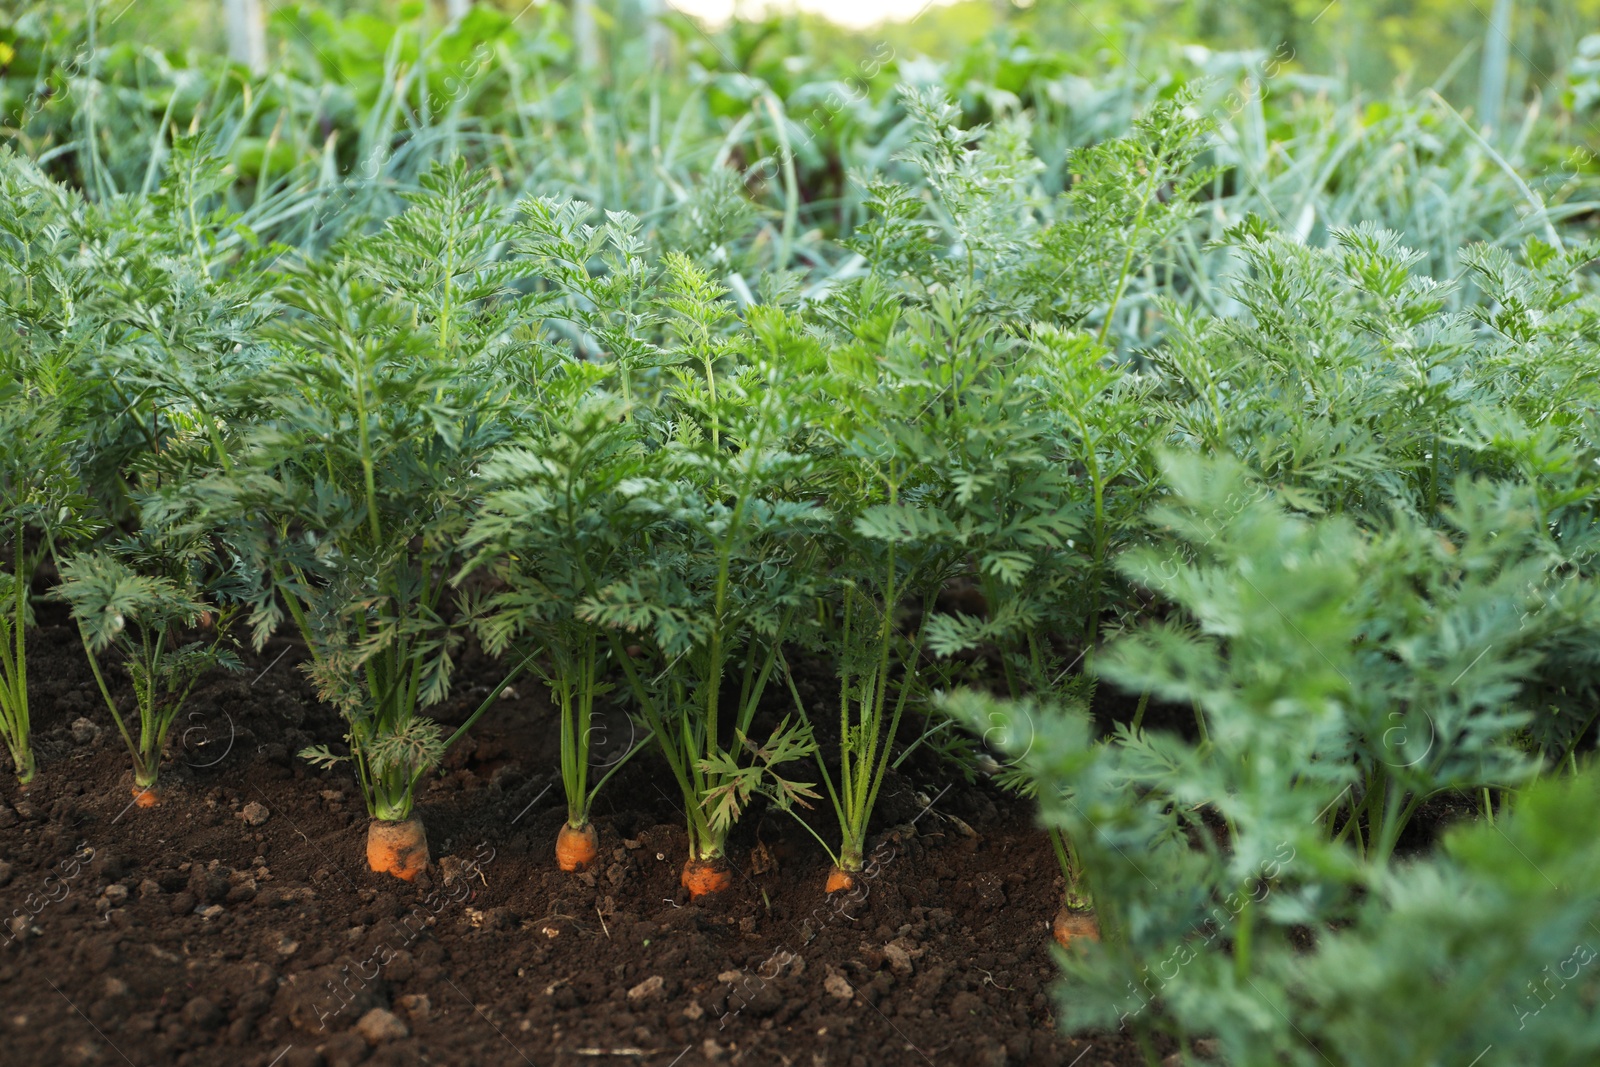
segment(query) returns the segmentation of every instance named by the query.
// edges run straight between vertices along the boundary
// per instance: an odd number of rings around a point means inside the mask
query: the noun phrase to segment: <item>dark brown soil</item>
[[[24,796],[8,783],[0,820],[0,996],[0,1060],[11,1063],[256,1065],[377,1064],[907,1065],[1142,1064],[1126,1035],[1065,1037],[1054,1029],[1049,924],[1061,891],[1057,868],[1025,805],[926,756],[885,785],[877,868],[858,903],[825,898],[826,855],[783,813],[751,814],[735,834],[736,887],[723,901],[689,905],[677,885],[686,842],[677,805],[652,758],[634,759],[610,784],[598,803],[602,865],[578,877],[557,871],[552,844],[564,816],[552,720],[532,685],[485,716],[419,801],[436,864],[412,886],[365,869],[366,815],[347,769],[321,773],[294,755],[305,743],[338,741],[337,720],[310,697],[291,645],[274,640],[246,674],[221,678],[195,697],[177,729],[160,808],[130,807],[128,759],[63,619],[46,617],[31,660],[40,778]],[[467,675],[441,717],[459,719],[494,679]],[[629,725],[618,715],[606,743],[625,747]]]

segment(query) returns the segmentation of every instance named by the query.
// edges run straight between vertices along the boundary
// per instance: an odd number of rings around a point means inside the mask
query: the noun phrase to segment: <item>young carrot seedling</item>
[[[155,806],[162,800],[159,781],[161,757],[171,729],[196,683],[210,668],[242,669],[237,657],[227,644],[229,625],[240,609],[236,604],[218,608],[194,580],[187,564],[196,560],[194,553],[163,553],[162,546],[124,542],[110,549],[85,552],[61,564],[63,582],[56,594],[70,605],[98,687],[135,762],[132,794],[141,808]],[[138,723],[137,737],[132,732],[106,680],[97,656],[115,647],[132,682]],[[168,574],[143,574],[120,557],[166,560]],[[181,642],[185,630],[210,629],[210,639]]]
[[[514,648],[547,685],[559,718],[561,773],[568,816],[554,847],[559,867],[567,871],[583,871],[598,859],[598,837],[589,817],[597,792],[645,742],[634,744],[614,759],[598,782],[589,783],[596,702],[611,690],[606,661],[613,648],[603,629],[583,616],[592,593],[625,579],[650,535],[651,516],[629,511],[620,484],[643,471],[643,453],[635,424],[623,420],[621,403],[601,396],[560,406],[543,440],[499,453],[483,470],[490,490],[466,540],[478,549],[465,571],[487,563],[506,588],[489,599],[478,629],[486,650],[497,655]]]
[[[655,732],[682,796],[691,844],[681,883],[696,897],[731,885],[725,854],[728,833],[757,791],[784,808],[814,796],[808,783],[787,781],[778,768],[815,748],[807,725],[782,722],[763,746],[751,741],[757,711],[781,661],[781,647],[809,622],[805,610],[819,582],[820,555],[811,536],[820,526],[823,513],[804,493],[813,468],[797,441],[817,400],[804,383],[807,369],[790,361],[741,358],[750,337],[727,323],[728,306],[707,274],[681,256],[668,256],[664,305],[671,313],[671,343],[662,357],[674,371],[653,417],[670,432],[651,455],[647,475],[629,482],[630,506],[657,519],[660,533],[630,579],[598,592],[588,613],[611,629],[614,648],[624,627],[649,631],[652,674],[625,656],[618,657],[647,725]],[[736,679],[738,689],[730,710],[725,684]],[[730,724],[734,744],[724,743]]]
[[[821,511],[796,493],[809,473],[809,460],[793,444],[815,402],[790,361],[743,359],[751,337],[708,274],[681,254],[667,255],[661,277],[641,258],[636,219],[617,212],[601,229],[583,225],[587,207],[544,201],[527,203],[529,250],[542,271],[572,299],[569,324],[585,332],[573,345],[578,352],[601,345],[603,382],[621,401],[616,417],[640,437],[633,470],[616,479],[605,506],[583,513],[574,494],[592,492],[595,485],[550,485],[536,498],[501,497],[498,502],[539,514],[583,515],[585,544],[572,555],[573,577],[543,567],[537,580],[577,581],[575,615],[602,635],[648,730],[655,736],[682,796],[691,849],[681,881],[697,897],[732,884],[725,854],[728,832],[755,792],[784,807],[809,796],[809,784],[785,781],[775,768],[812,748],[807,726],[784,723],[762,747],[750,740],[758,707],[779,663],[782,643],[800,628],[819,557],[804,535],[820,523]],[[609,537],[621,548],[603,564],[595,552]],[[730,716],[723,683],[734,678],[740,687]],[[609,269],[600,275],[587,265],[600,256]],[[533,464],[516,477],[531,478]],[[723,741],[731,724],[734,744]]]

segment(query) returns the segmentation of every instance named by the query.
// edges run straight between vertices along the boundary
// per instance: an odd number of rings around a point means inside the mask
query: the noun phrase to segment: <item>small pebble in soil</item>
[[[908,975],[914,972],[910,957],[905,948],[895,942],[891,942],[883,948],[883,953],[888,961],[893,972],[902,975]]]
[[[251,826],[260,826],[266,823],[270,817],[270,812],[266,806],[256,801],[251,801],[243,807],[237,816]]]
[[[100,735],[100,727],[90,719],[80,716],[71,723],[70,732],[75,742],[81,745],[92,744]]]
[[[427,994],[407,994],[398,998],[398,1005],[414,1023],[428,1018],[431,1013],[431,1003]]]
[[[848,1001],[854,998],[855,992],[852,986],[842,975],[835,973],[828,976],[823,983],[825,991],[831,996],[842,1001]]]
[[[400,1040],[409,1036],[409,1030],[403,1021],[392,1012],[382,1008],[373,1008],[361,1017],[355,1028],[370,1044],[377,1045],[389,1041]]]
[[[656,975],[648,978],[634,986],[627,991],[627,1000],[636,1003],[646,1003],[662,998],[665,982],[663,977]]]

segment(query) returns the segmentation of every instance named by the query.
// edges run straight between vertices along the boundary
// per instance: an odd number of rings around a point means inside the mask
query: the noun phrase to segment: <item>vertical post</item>
[[[1490,19],[1483,50],[1480,71],[1479,122],[1489,127],[1491,133],[1501,127],[1505,102],[1509,59],[1511,44],[1510,37],[1514,0],[1496,0]]]
[[[267,55],[264,16],[260,0],[224,0],[230,59],[245,66],[255,75],[263,74],[267,67]]]

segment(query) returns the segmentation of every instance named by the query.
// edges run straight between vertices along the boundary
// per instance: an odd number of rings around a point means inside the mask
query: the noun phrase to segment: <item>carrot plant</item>
[[[160,803],[159,776],[164,747],[184,704],[202,676],[212,668],[242,669],[230,642],[230,626],[241,606],[227,595],[233,577],[217,571],[216,560],[203,542],[144,536],[78,554],[61,565],[63,582],[55,594],[70,605],[98,687],[134,762],[133,794],[141,808]],[[97,657],[114,648],[132,685],[138,733],[131,731]],[[211,632],[194,641],[183,638],[196,630]]]
[[[800,490],[810,476],[811,461],[795,447],[811,405],[793,371],[758,357],[734,364],[738,351],[720,343],[709,328],[727,312],[714,303],[720,294],[686,260],[678,260],[672,303],[683,324],[686,354],[666,399],[673,407],[673,434],[655,453],[654,477],[642,480],[634,505],[662,516],[671,531],[631,584],[613,587],[594,608],[597,619],[613,624],[649,624],[661,672],[651,681],[624,663],[647,723],[656,731],[685,803],[691,845],[684,883],[695,895],[728,885],[725,857],[727,834],[758,791],[784,809],[816,796],[810,784],[786,778],[779,768],[810,753],[814,745],[808,726],[781,721],[759,745],[754,734],[755,717],[768,686],[775,681],[783,644],[801,631],[817,580],[817,552],[810,538],[821,516]],[[738,684],[732,707],[727,708],[727,682]],[[731,738],[723,720],[730,711]]]
[[[381,235],[339,247],[329,261],[300,263],[283,278],[276,294],[289,311],[274,334],[278,355],[247,387],[265,408],[228,470],[197,485],[198,513],[225,529],[258,579],[251,617],[258,647],[287,612],[311,653],[308,670],[320,693],[346,720],[347,755],[316,745],[302,754],[323,767],[351,761],[371,815],[370,864],[409,880],[428,863],[426,843],[411,816],[417,785],[517,673],[515,665],[467,721],[448,734],[421,710],[444,700],[471,615],[471,591],[452,592],[450,581],[463,558],[461,541],[477,501],[475,467],[510,433],[503,356],[494,342],[517,303],[506,290],[507,268],[491,258],[502,236],[498,211],[483,198],[482,184],[459,167],[431,175],[410,211],[394,219]]]
[[[69,444],[60,414],[50,409],[50,397],[17,368],[17,377],[0,388],[0,522],[5,523],[6,569],[0,572],[0,733],[10,754],[20,786],[26,787],[37,770],[30,739],[31,725],[27,664],[27,635],[34,622],[32,596],[36,576],[53,543],[71,538],[79,524],[80,504],[73,492],[75,481],[68,454]]]
[[[25,638],[31,617],[29,599],[42,561],[58,564],[95,532],[117,522],[154,545],[185,544],[171,561],[147,544],[134,586],[149,578],[165,591],[142,607],[145,628],[168,636],[132,660],[150,691],[139,696],[142,741],[132,742],[143,786],[155,782],[170,703],[182,700],[186,674],[210,654],[186,654],[169,675],[177,633],[193,614],[180,609],[168,619],[163,602],[179,603],[191,579],[175,577],[214,547],[142,529],[144,508],[162,509],[154,496],[227,459],[219,450],[225,419],[236,412],[207,404],[232,371],[254,355],[241,344],[246,324],[260,322],[254,277],[248,269],[221,279],[210,278],[212,242],[229,221],[206,204],[218,178],[191,138],[175,146],[169,177],[144,200],[97,209],[13,157],[0,158],[0,194],[11,207],[0,227],[0,311],[7,323],[0,352],[9,380],[0,404],[6,439],[0,449],[0,499],[7,544],[0,692],[19,770],[32,765],[25,738],[29,723]],[[110,594],[90,583],[75,587],[87,598]],[[112,631],[98,631],[96,652],[114,643]]]
[[[1089,328],[1099,345],[1117,348],[1120,338],[1140,339],[1148,334],[1138,320],[1150,317],[1149,300],[1172,285],[1170,266],[1163,286],[1150,269],[1155,258],[1167,255],[1195,217],[1201,192],[1221,175],[1217,168],[1196,165],[1212,141],[1213,123],[1196,110],[1191,89],[1135,115],[1126,132],[1071,151],[1064,163],[1072,181],[1049,207],[1050,223],[1042,228],[1035,253],[1008,273],[1007,284],[1030,303],[1033,316],[1050,325]]]
[[[754,795],[760,792],[787,809],[813,795],[809,784],[786,779],[777,768],[809,753],[813,743],[805,725],[779,722],[759,745],[754,731],[757,712],[780,663],[782,645],[803,627],[817,554],[806,535],[816,529],[820,511],[801,494],[812,465],[797,446],[814,401],[800,385],[805,369],[769,359],[730,321],[722,290],[684,256],[667,256],[663,273],[653,276],[642,263],[605,290],[574,266],[556,280],[593,303],[583,320],[595,328],[644,304],[659,332],[612,353],[605,366],[624,404],[621,413],[648,436],[640,471],[618,484],[623,526],[648,521],[651,533],[636,547],[627,571],[604,583],[589,573],[577,614],[602,629],[644,723],[657,739],[684,802],[690,845],[683,883],[695,895],[717,891],[730,882],[725,856],[728,833]],[[545,240],[540,261],[582,265],[599,248],[591,232],[569,230],[564,245]],[[631,387],[642,361],[661,369]],[[729,708],[729,682],[739,687]]]
[[[0,520],[6,529],[7,567],[0,575],[0,728],[20,785],[26,787],[36,772],[27,679],[27,634],[33,623],[31,596],[37,567],[45,552],[43,541],[35,549],[29,545],[29,529],[62,518],[62,501],[50,501],[49,490],[66,491],[74,484],[66,450],[65,412],[48,410],[52,366],[27,340],[55,308],[35,295],[32,276],[41,273],[48,261],[34,265],[36,236],[30,230],[47,218],[49,195],[35,183],[31,189],[21,169],[8,160],[0,168],[0,193],[11,206],[6,220],[0,221],[0,260],[7,268],[0,275],[0,305],[7,321],[0,349],[8,384],[0,389]]]
[[[73,367],[78,346],[68,341],[77,296],[88,297],[93,280],[61,265],[69,239],[61,222],[70,212],[71,196],[44,180],[36,170],[6,153],[0,153],[0,197],[9,206],[0,221],[0,361],[6,384],[0,387],[0,522],[4,526],[5,564],[0,578],[0,729],[20,785],[25,788],[36,773],[27,664],[28,634],[34,623],[32,599],[39,566],[69,531],[82,533],[86,510],[74,461],[74,440],[79,434],[79,395]]]
[[[547,685],[559,719],[561,776],[567,802],[567,820],[556,843],[557,862],[565,870],[584,870],[598,858],[596,836],[589,814],[600,788],[650,737],[633,746],[591,785],[591,743],[595,705],[613,689],[611,657],[616,650],[606,630],[585,615],[613,584],[626,581],[649,548],[656,519],[631,507],[624,483],[648,470],[637,423],[626,421],[620,402],[603,396],[573,396],[593,377],[580,369],[571,374],[538,440],[499,452],[482,469],[489,490],[467,540],[478,549],[468,568],[487,562],[504,588],[489,599],[479,626],[486,651],[523,657]]]
[[[844,835],[833,887],[843,887],[860,867],[871,813],[908,699],[949,683],[957,656],[992,658],[1010,694],[1070,684],[1070,665],[1047,635],[1089,619],[1084,657],[1094,641],[1102,570],[1111,538],[1107,492],[1145,460],[1140,393],[1096,337],[1060,327],[1015,328],[1018,312],[1057,315],[1036,299],[1060,282],[1066,267],[1104,254],[1112,234],[1128,251],[1070,288],[1068,322],[1081,321],[1102,299],[1107,323],[1140,255],[1184,222],[1191,185],[1155,204],[1155,191],[1169,182],[1186,182],[1202,126],[1153,118],[1135,137],[1084,155],[1087,187],[1062,196],[1055,222],[1043,227],[1026,183],[1036,165],[1016,124],[962,130],[956,108],[934,95],[907,93],[904,100],[917,125],[906,156],[931,191],[930,205],[890,181],[871,182],[867,201],[875,216],[848,242],[868,263],[870,274],[817,309],[816,317],[834,327],[830,357],[837,415],[827,426],[840,461],[831,488],[841,528],[831,552],[842,616],[830,648],[841,670],[839,785],[826,779]],[[968,584],[978,596],[960,611],[935,611],[936,599],[956,583]],[[1137,170],[1151,204],[1133,205],[1124,179]],[[895,616],[902,604],[916,607],[915,626],[905,627]]]
[[[1287,1056],[1305,1036],[1257,1013],[1262,990],[1292,990],[1314,1020],[1321,995],[1294,976],[1307,962],[1296,932],[1360,915],[1364,892],[1389,893],[1399,845],[1421,799],[1436,793],[1525,784],[1535,769],[1516,732],[1536,714],[1520,691],[1553,638],[1594,631],[1594,582],[1583,578],[1547,606],[1552,555],[1532,547],[1545,536],[1527,509],[1528,487],[1479,481],[1458,484],[1443,538],[1406,519],[1386,531],[1363,530],[1347,516],[1296,516],[1234,460],[1165,459],[1164,478],[1174,495],[1151,518],[1173,541],[1126,554],[1118,562],[1128,577],[1182,609],[1113,640],[1098,668],[1109,681],[1180,706],[1194,705],[1207,727],[1199,742],[1119,725],[1111,738],[1097,738],[1081,708],[1002,704],[968,695],[954,709],[1013,753],[1036,783],[1044,820],[1073,840],[1107,935],[1101,947],[1065,961],[1077,1000],[1066,1008],[1075,1026],[1124,1024],[1137,1033],[1163,1032],[1182,1042],[1215,1034],[1237,1059],[1266,1043]]]
[[[1050,422],[1038,414],[1041,398],[1026,351],[1003,334],[972,291],[958,288],[926,309],[900,313],[887,290],[868,285],[838,302],[836,318],[857,323],[850,338],[831,352],[830,396],[836,413],[825,426],[833,458],[829,488],[835,521],[828,541],[836,618],[826,646],[838,666],[841,745],[837,773],[825,777],[843,835],[833,886],[842,889],[861,869],[870,819],[908,703],[924,705],[928,688],[945,683],[951,664],[930,659],[995,648],[1000,671],[1014,688],[1047,674],[1056,654],[1040,632],[1061,601],[1071,565],[1069,542],[1079,522],[1070,483],[1056,463]],[[981,605],[976,611],[935,612],[938,594],[958,580],[977,588]]]
[[[1593,574],[1596,543],[1590,525],[1596,488],[1593,437],[1575,401],[1588,390],[1582,362],[1596,323],[1595,303],[1574,291],[1576,277],[1597,253],[1593,246],[1559,250],[1532,240],[1520,256],[1480,248],[1465,259],[1494,303],[1458,314],[1447,311],[1454,287],[1416,274],[1417,256],[1390,233],[1369,226],[1338,234],[1335,248],[1318,251],[1248,226],[1237,233],[1246,270],[1229,289],[1246,313],[1235,319],[1186,319],[1152,357],[1158,373],[1151,395],[1169,445],[1235,455],[1293,506],[1309,514],[1341,513],[1368,529],[1385,530],[1409,519],[1434,532],[1415,543],[1460,542],[1462,522],[1485,506],[1475,497],[1460,499],[1458,492],[1483,478],[1520,483],[1534,495],[1513,507],[1515,522],[1491,524],[1505,553],[1521,540],[1506,589],[1535,558],[1559,562],[1572,576]],[[1530,724],[1542,748],[1562,754],[1593,717],[1591,689],[1576,646],[1552,633],[1541,636],[1541,654],[1560,657],[1536,670],[1550,713]],[[1544,581],[1535,583],[1553,610],[1528,623],[1528,633],[1563,614],[1567,587]]]

